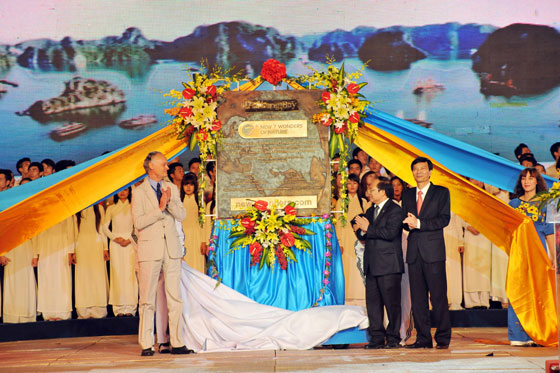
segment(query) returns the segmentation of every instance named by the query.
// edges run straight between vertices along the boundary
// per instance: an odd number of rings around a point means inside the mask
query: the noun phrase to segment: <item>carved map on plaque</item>
[[[218,154],[217,167],[217,196],[218,218],[228,218],[241,213],[259,199],[272,203],[277,200],[281,206],[290,201],[295,201],[299,216],[308,216],[312,214],[321,215],[330,212],[331,200],[330,165],[328,153],[329,128],[315,125],[312,120],[313,115],[322,111],[318,104],[323,90],[298,91],[270,91],[228,92],[224,93],[224,102],[218,107],[218,116],[222,123],[223,142]]]

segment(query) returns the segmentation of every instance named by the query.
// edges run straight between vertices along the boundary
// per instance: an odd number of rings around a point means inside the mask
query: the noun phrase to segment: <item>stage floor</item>
[[[412,350],[406,349],[384,350],[364,350],[361,345],[351,345],[349,349],[335,350],[325,347],[303,351],[273,351],[206,353],[180,356],[156,354],[152,357],[141,357],[136,335],[71,338],[10,342],[0,343],[0,372],[83,371],[127,371],[142,372],[166,370],[171,371],[217,372],[224,371],[244,372],[309,371],[333,372],[346,371],[358,372],[379,370],[402,371],[501,371],[531,372],[545,371],[545,360],[557,359],[558,349],[539,347],[512,347],[507,344],[507,328],[454,328],[452,342],[449,350]]]

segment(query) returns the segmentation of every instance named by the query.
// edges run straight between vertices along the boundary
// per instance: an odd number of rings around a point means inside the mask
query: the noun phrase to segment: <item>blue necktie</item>
[[[159,182],[157,185],[156,194],[158,202],[159,204],[162,196],[161,188],[161,184]]]

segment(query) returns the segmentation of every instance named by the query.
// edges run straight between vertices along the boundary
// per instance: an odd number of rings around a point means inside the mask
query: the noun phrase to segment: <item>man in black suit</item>
[[[371,198],[374,205],[369,208],[363,216],[357,216],[354,221],[358,227],[356,234],[360,240],[365,240],[364,265],[364,271],[366,278],[366,302],[369,324],[370,343],[365,347],[374,349],[381,348],[399,348],[400,337],[401,311],[401,279],[404,268],[401,239],[402,235],[402,209],[392,200],[393,190],[391,182],[385,178],[380,178],[379,184],[371,189]],[[386,308],[389,322],[386,331],[383,324],[384,308]]]
[[[417,338],[415,343],[406,347],[413,348],[433,348],[428,297],[429,293],[437,328],[435,336],[437,348],[447,349],[451,339],[451,325],[448,307],[446,273],[445,261],[446,257],[443,228],[448,225],[450,218],[450,201],[449,190],[444,187],[432,184],[430,180],[433,164],[428,158],[418,157],[411,163],[412,173],[418,187],[405,190],[402,197],[402,209],[404,216],[403,225],[409,231],[406,261],[408,265],[412,308]]]

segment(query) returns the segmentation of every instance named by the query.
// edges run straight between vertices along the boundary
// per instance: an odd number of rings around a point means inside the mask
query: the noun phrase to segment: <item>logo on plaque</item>
[[[293,200],[303,215],[321,215],[330,212],[331,199],[330,166],[328,151],[328,127],[314,125],[312,121],[313,116],[321,111],[318,103],[323,91],[314,90],[310,91],[271,91],[225,92],[224,101],[218,108],[218,115],[223,127],[223,139],[217,162],[217,171],[216,193],[219,218],[229,218],[242,212],[255,201],[259,199],[271,202],[278,201],[283,204]]]

